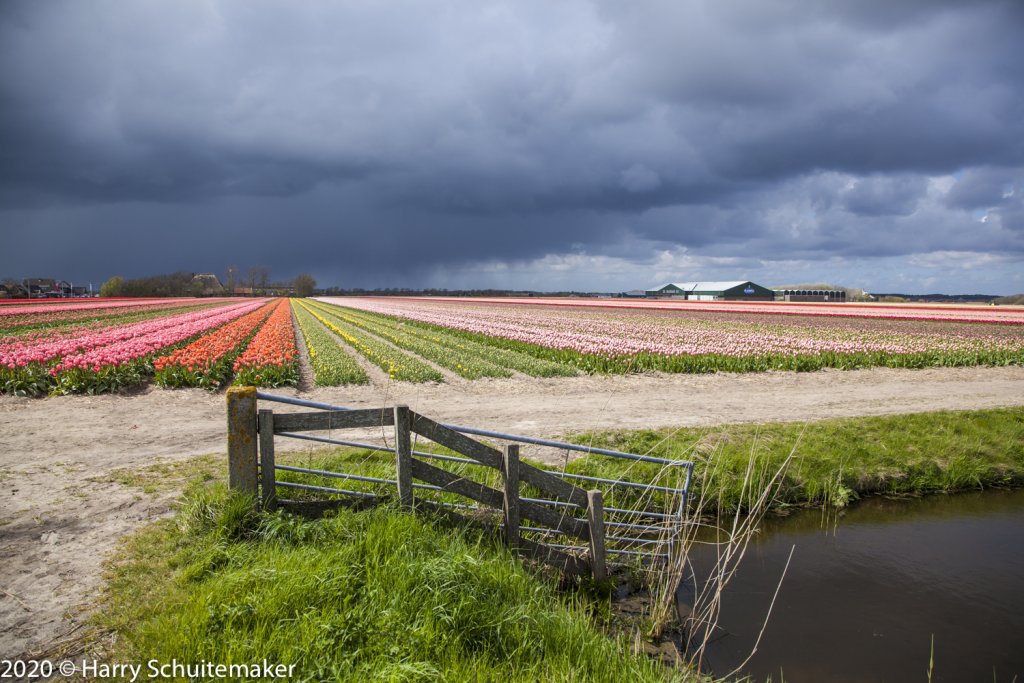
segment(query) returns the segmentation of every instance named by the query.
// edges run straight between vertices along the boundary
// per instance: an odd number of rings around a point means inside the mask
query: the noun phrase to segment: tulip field
[[[348,310],[340,314],[372,331],[390,325],[393,334],[423,337],[428,333],[494,350],[513,352],[571,371],[614,373],[653,371],[689,372],[846,369],[880,366],[913,368],[947,366],[1024,364],[1024,310],[1017,308],[881,306],[867,307],[853,304],[809,305],[780,303],[746,304],[699,302],[557,299],[345,298],[322,301]]]
[[[100,393],[144,384],[158,372],[167,385],[219,386],[227,376],[220,362],[244,348],[250,339],[238,332],[241,320],[246,322],[250,336],[270,313],[267,299],[168,299],[143,302],[107,302],[19,306],[10,304],[0,308],[0,389],[7,394],[33,395],[48,393]],[[192,381],[183,376],[192,367]],[[227,345],[220,339],[231,339]]]
[[[151,299],[29,303],[11,302],[0,306],[0,393],[20,395],[99,393],[152,383],[161,388],[194,387],[217,389],[231,383],[270,387],[299,384],[304,364],[315,385],[332,386],[378,382],[440,382],[454,378],[564,377],[581,373],[806,371],[824,368],[921,367],[1024,364],[1024,309],[1011,307],[901,306],[861,306],[854,304],[733,303],[604,299],[491,299],[347,297],[312,299]]]

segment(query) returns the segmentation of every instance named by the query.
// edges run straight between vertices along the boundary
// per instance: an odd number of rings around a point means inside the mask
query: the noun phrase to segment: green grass
[[[609,432],[576,435],[573,440],[579,443],[668,458],[691,459],[696,462],[694,496],[703,488],[721,495],[726,508],[739,502],[739,485],[753,452],[761,472],[775,472],[792,450],[794,457],[782,485],[780,504],[843,506],[861,496],[885,494],[921,494],[1024,484],[1024,407],[977,411],[956,411],[827,420],[808,423],[778,423],[759,425],[727,425],[714,428]],[[571,463],[569,470],[608,478],[630,466],[634,477],[656,477],[659,467],[645,464],[630,465],[607,457],[591,456]]]
[[[636,655],[629,637],[608,635],[614,628],[607,597],[580,586],[565,590],[552,575],[524,566],[493,535],[478,529],[451,526],[428,515],[414,515],[384,506],[365,512],[342,510],[316,522],[282,513],[257,513],[252,500],[229,494],[221,483],[212,483],[209,456],[182,470],[196,481],[188,489],[175,519],[160,522],[130,539],[112,568],[106,601],[96,620],[118,635],[105,660],[246,663],[263,660],[295,667],[295,680],[377,680],[650,681],[691,676]],[[736,488],[753,452],[761,471],[769,472],[794,451],[779,500],[782,505],[843,505],[864,494],[918,494],[1024,483],[1024,407],[967,412],[946,412],[761,425],[728,425],[714,428],[577,434],[576,442],[671,458],[692,458],[698,462],[694,489],[719,492],[726,508],[740,501]],[[281,462],[392,477],[392,459],[352,448],[308,454],[279,453]],[[570,462],[569,470],[611,478],[667,478],[664,469],[654,465],[593,456]],[[176,479],[175,466],[156,465],[140,473],[114,472],[113,479],[148,490]]]
[[[230,495],[222,485],[206,485],[191,487],[175,519],[156,524],[130,540],[112,571],[108,598],[98,620],[120,636],[106,660],[247,663],[263,661],[295,666],[293,680],[450,681],[641,681],[686,680],[683,674],[631,653],[632,643],[608,637],[601,627],[609,619],[606,600],[581,590],[561,592],[553,578],[527,569],[488,533],[443,525],[428,516],[416,516],[384,507],[365,512],[342,511],[323,520],[309,521],[282,513],[256,513],[250,499]]]
[[[117,469],[103,476],[90,478],[90,481],[113,482],[129,487],[137,488],[148,494],[154,494],[178,491],[191,482],[209,482],[217,480],[224,467],[223,456],[208,454],[187,459],[183,461],[167,461],[155,462],[148,465]]]

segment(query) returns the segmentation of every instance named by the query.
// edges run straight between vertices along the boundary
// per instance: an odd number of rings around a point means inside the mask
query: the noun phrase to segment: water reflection
[[[1024,491],[990,491],[910,500],[873,499],[861,502],[837,519],[824,519],[819,511],[768,520],[744,560],[723,601],[720,637],[710,646],[707,660],[715,673],[725,673],[743,661],[754,644],[792,545],[796,550],[758,651],[745,669],[755,680],[816,681],[926,681],[932,639],[934,635],[934,681],[1024,681]],[[702,566],[697,552],[694,565]]]

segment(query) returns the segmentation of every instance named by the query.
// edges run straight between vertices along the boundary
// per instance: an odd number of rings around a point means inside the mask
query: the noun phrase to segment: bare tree
[[[229,294],[233,293],[238,284],[239,272],[238,266],[235,265],[231,265],[227,267],[225,274],[225,286]]]
[[[265,293],[270,276],[270,268],[262,265],[254,265],[249,268],[248,273],[249,285],[255,295],[257,289],[261,290],[261,293]]]

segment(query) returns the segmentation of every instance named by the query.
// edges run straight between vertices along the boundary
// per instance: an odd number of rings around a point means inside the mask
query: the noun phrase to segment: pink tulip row
[[[198,303],[231,302],[236,299],[222,298],[144,298],[109,301],[100,300],[96,301],[86,300],[74,303],[26,304],[12,304],[0,308],[0,318],[40,313],[49,314],[72,311],[92,311],[106,309],[130,308],[134,306],[158,304],[191,305]]]
[[[129,306],[117,301],[118,305],[104,306],[90,306],[79,308],[64,308],[57,310],[50,309],[43,311],[4,316],[0,317],[0,333],[16,333],[18,329],[29,325],[64,326],[80,321],[99,317],[129,314],[153,311],[178,309],[203,304],[213,303],[220,300],[189,298],[178,299],[142,300],[138,303],[129,302]]]
[[[189,304],[151,305],[128,309],[119,309],[117,313],[111,316],[98,319],[68,320],[62,323],[56,322],[51,326],[25,333],[18,333],[18,327],[11,329],[0,326],[0,339],[0,359],[7,353],[41,345],[45,342],[74,339],[87,336],[95,331],[110,329],[128,324],[123,317],[134,314],[156,313],[151,319],[164,319],[182,308],[198,308],[196,299],[188,299]]]
[[[712,320],[690,310],[660,311],[502,304],[476,300],[368,298],[346,298],[324,299],[332,303],[371,312],[392,315],[450,328],[586,354],[616,356],[649,353],[667,356],[711,354],[738,356],[879,352],[889,354],[905,354],[931,351],[1024,350],[1024,329],[999,325],[953,324],[925,325],[885,319],[834,319],[832,324],[817,318],[802,326],[800,319],[732,314],[719,309]]]
[[[417,297],[415,301],[485,303],[493,305],[604,308],[650,311],[689,311],[706,313],[717,312],[790,316],[873,318],[920,321],[975,322],[1024,325],[1024,307],[963,306],[930,304],[815,303],[767,302],[708,302],[662,299],[584,299],[536,297],[532,298],[443,298]]]
[[[130,360],[231,320],[259,306],[263,300],[240,303],[155,319],[128,325],[109,327],[68,338],[46,339],[40,342],[21,345],[8,343],[0,351],[0,367],[13,369],[33,363],[45,364],[61,358],[58,368],[92,366],[109,362],[117,364]]]
[[[174,317],[181,318],[176,324],[120,340],[119,342],[66,356],[49,371],[54,377],[62,371],[73,368],[90,369],[97,372],[104,367],[122,365],[148,355],[200,333],[214,328],[240,317],[257,309],[267,302],[265,298],[253,301],[195,314]]]
[[[0,308],[8,306],[45,305],[90,304],[88,303],[109,302],[136,299],[136,297],[90,297],[83,299],[51,298],[11,299],[4,298],[0,300]]]

